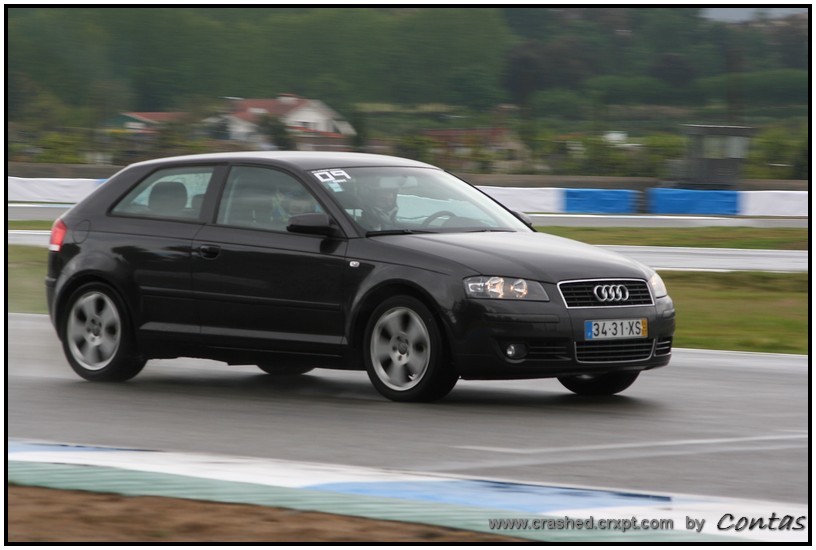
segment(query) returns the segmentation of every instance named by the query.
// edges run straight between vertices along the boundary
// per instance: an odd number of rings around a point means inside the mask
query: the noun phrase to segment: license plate
[[[648,325],[646,317],[637,319],[590,320],[585,322],[585,340],[596,340],[622,338],[646,338],[648,335]]]

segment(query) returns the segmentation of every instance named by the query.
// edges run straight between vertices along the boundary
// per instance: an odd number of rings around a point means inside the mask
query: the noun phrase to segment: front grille
[[[665,337],[658,340],[655,346],[655,356],[663,356],[671,354],[672,344],[672,337]]]
[[[627,362],[647,359],[651,357],[654,339],[626,339],[625,340],[576,342],[576,357],[579,362],[590,363]]]
[[[604,280],[585,280],[560,282],[558,286],[567,308],[596,307],[617,307],[653,305],[653,301],[647,284],[644,280],[622,279],[608,279]],[[615,286],[620,285],[625,286],[629,295],[627,300],[603,302],[596,297],[594,292],[595,286],[601,286],[610,285]]]
[[[562,361],[571,359],[570,355],[569,344],[570,340],[566,339],[541,339],[528,342],[528,353],[526,359],[530,360],[549,361]]]

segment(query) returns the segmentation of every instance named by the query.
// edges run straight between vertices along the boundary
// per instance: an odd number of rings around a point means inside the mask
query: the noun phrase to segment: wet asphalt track
[[[274,379],[251,366],[231,367],[213,362],[188,359],[150,362],[140,376],[125,384],[88,383],[75,376],[66,362],[46,316],[11,314],[7,316],[7,436],[12,438],[274,458],[544,482],[759,499],[795,503],[808,503],[809,388],[808,357],[677,350],[669,367],[646,373],[620,397],[582,398],[570,394],[555,381],[460,382],[447,399],[434,404],[400,404],[387,401],[375,392],[364,373],[318,370],[301,377]]]

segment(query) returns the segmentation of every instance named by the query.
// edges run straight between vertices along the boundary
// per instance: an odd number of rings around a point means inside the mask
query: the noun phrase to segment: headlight
[[[501,277],[497,276],[479,276],[468,278],[464,280],[466,295],[471,298],[524,300],[533,301],[549,301],[549,297],[540,283],[523,279]]]
[[[655,272],[651,277],[648,282],[652,290],[654,297],[657,298],[667,296],[668,292],[666,287],[661,277]]]

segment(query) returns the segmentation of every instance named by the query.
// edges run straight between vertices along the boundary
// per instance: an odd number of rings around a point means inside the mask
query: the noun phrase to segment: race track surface
[[[68,367],[47,316],[7,314],[7,436],[11,438],[280,459],[541,482],[756,499],[794,503],[808,503],[809,385],[807,356],[796,356],[677,350],[670,366],[646,373],[623,395],[604,398],[574,397],[553,380],[491,382],[461,381],[447,399],[433,404],[390,403],[375,392],[364,373],[318,370],[301,377],[276,379],[251,366],[230,367],[216,362],[187,359],[151,361],[140,376],[125,384],[101,384],[82,381]]]

